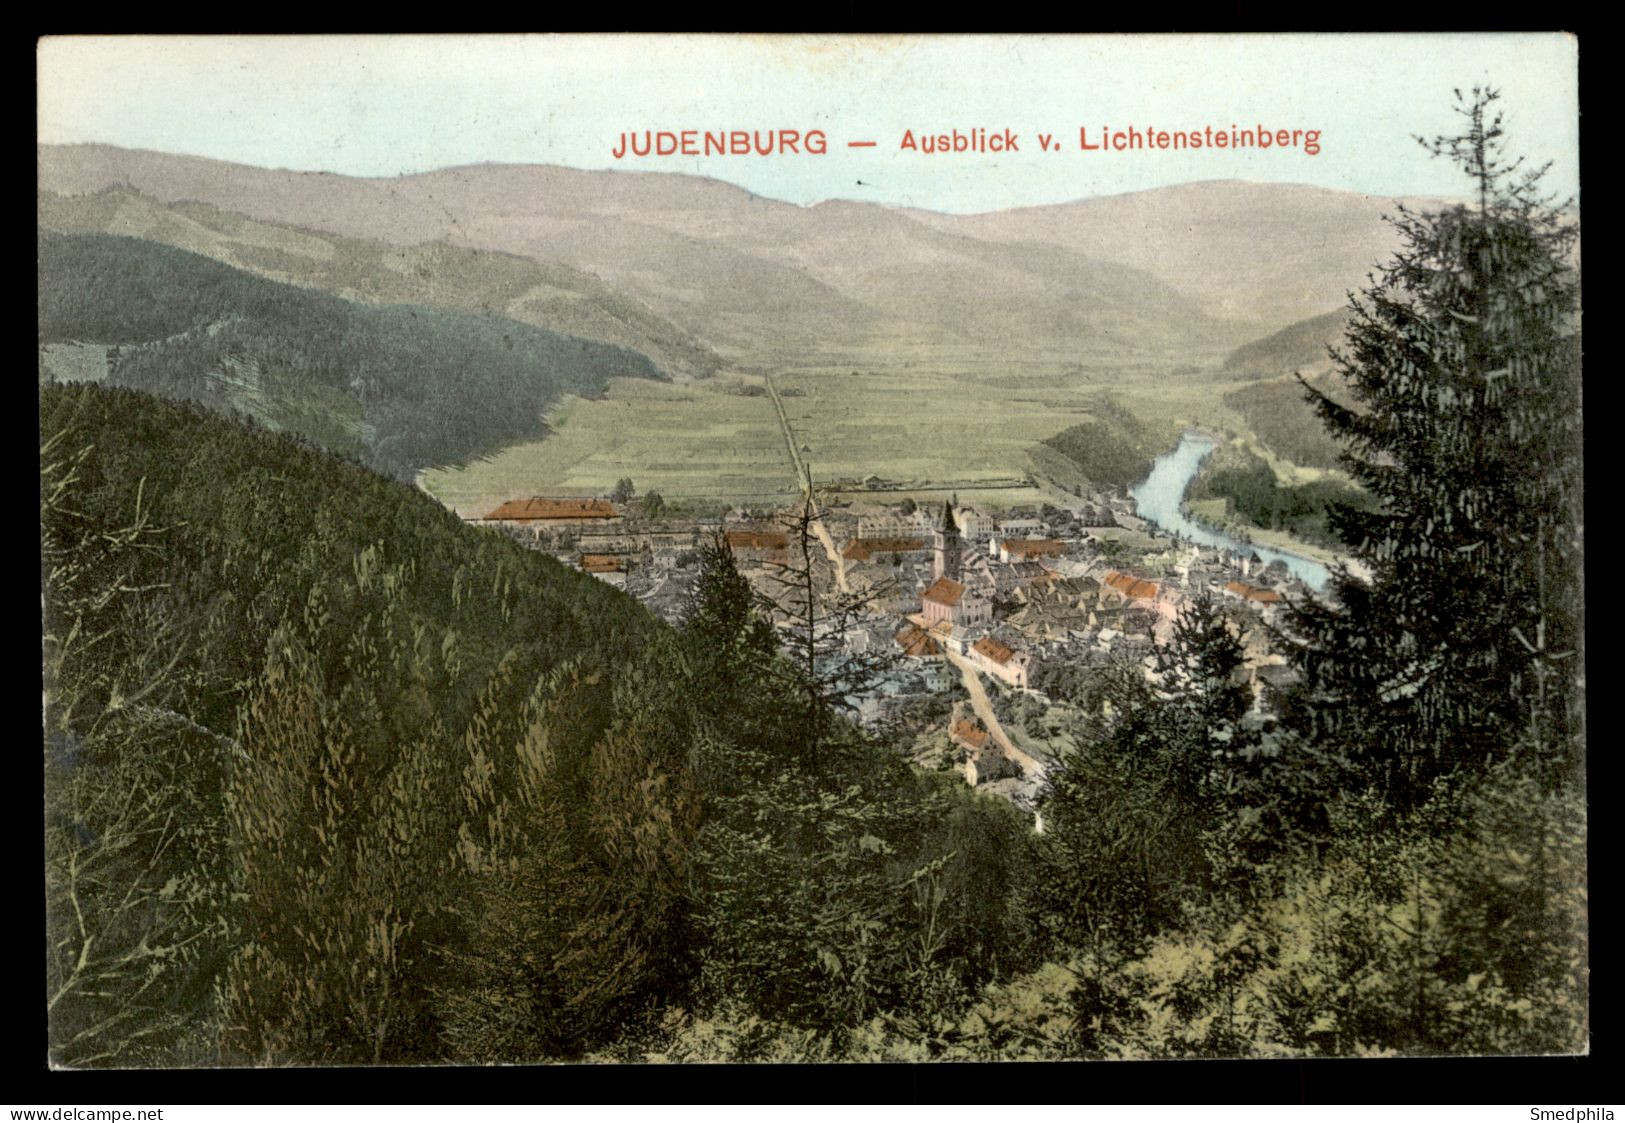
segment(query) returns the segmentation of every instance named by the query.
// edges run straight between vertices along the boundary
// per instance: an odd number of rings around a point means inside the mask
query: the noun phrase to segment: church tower
[[[961,575],[961,564],[962,544],[959,530],[953,514],[952,501],[945,501],[942,527],[934,536],[933,574],[935,578],[946,577],[957,582]]]

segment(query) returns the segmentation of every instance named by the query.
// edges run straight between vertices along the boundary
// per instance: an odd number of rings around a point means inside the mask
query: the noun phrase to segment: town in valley
[[[1049,767],[1071,745],[1062,716],[1075,706],[1062,682],[1079,670],[1112,662],[1138,665],[1152,684],[1158,679],[1153,648],[1170,640],[1181,610],[1195,597],[1217,602],[1247,656],[1237,672],[1254,697],[1248,718],[1268,744],[1275,692],[1290,684],[1295,673],[1271,634],[1285,626],[1288,603],[1313,592],[1279,557],[1267,563],[1255,550],[1205,546],[1168,533],[1140,516],[1126,488],[1055,497],[1033,508],[994,509],[959,502],[951,491],[939,499],[810,487],[799,504],[774,509],[735,507],[707,518],[652,514],[626,480],[615,496],[514,498],[468,521],[519,541],[630,593],[667,621],[679,623],[702,543],[720,538],[781,631],[796,626],[785,600],[810,579],[820,601],[860,606],[829,618],[846,653],[876,658],[882,669],[872,688],[846,701],[863,725],[884,727],[920,767],[957,770],[978,790],[1006,798],[1042,822],[1034,807]],[[803,513],[811,533],[799,541]],[[785,580],[788,569],[802,570],[798,581]]]

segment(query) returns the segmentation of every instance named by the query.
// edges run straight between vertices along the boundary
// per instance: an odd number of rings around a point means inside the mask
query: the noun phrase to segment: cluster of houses
[[[1249,679],[1262,700],[1265,684],[1280,685],[1289,674],[1260,624],[1277,624],[1293,581],[1283,568],[1205,548],[1157,542],[1154,549],[1123,550],[1112,528],[1136,528],[1130,500],[1101,496],[1068,508],[999,517],[947,500],[940,509],[902,508],[825,511],[822,520],[837,548],[828,558],[821,542],[814,555],[818,585],[869,595],[867,614],[843,638],[854,654],[887,649],[898,658],[877,696],[865,701],[859,712],[874,718],[913,695],[939,691],[959,677],[956,663],[1009,690],[1036,692],[1043,667],[1114,659],[1153,665],[1153,645],[1169,640],[1187,597],[1205,594],[1222,598],[1247,641]],[[504,532],[637,596],[667,619],[675,619],[693,576],[693,550],[720,533],[746,577],[769,599],[783,592],[772,579],[790,562],[791,532],[774,512],[736,512],[719,519],[637,519],[606,498],[534,498],[507,501],[474,522]],[[976,718],[966,715],[952,721],[947,738],[971,783],[1007,783],[1020,772]]]
[[[951,657],[1005,688],[1036,693],[1041,667],[1112,659],[1142,663],[1150,674],[1154,645],[1169,641],[1186,598],[1205,594],[1223,599],[1248,650],[1246,673],[1262,706],[1265,684],[1279,686],[1291,674],[1270,648],[1268,624],[1278,624],[1293,580],[1282,565],[1266,567],[1255,557],[1238,559],[1214,549],[1162,544],[1130,563],[1104,548],[1103,529],[1128,526],[1134,516],[1120,511],[1100,528],[1080,524],[1074,512],[1047,511],[1047,516],[997,518],[948,501],[940,510],[864,516],[841,552],[847,581],[859,587],[890,588],[891,643],[904,666]],[[999,748],[977,722],[967,717],[952,723],[949,738],[972,783],[1009,776],[1012,762],[995,763]]]
[[[638,597],[664,618],[675,619],[693,576],[688,564],[698,543],[721,527],[718,520],[652,520],[630,515],[627,509],[607,498],[533,497],[506,501],[487,514],[467,521],[498,531]]]

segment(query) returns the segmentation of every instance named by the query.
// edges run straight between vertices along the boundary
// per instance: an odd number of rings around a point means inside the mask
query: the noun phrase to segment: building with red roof
[[[1125,600],[1153,601],[1159,596],[1160,588],[1157,583],[1115,570],[1110,570],[1102,580],[1103,592],[1109,590]]]
[[[966,588],[963,584],[948,577],[938,577],[922,596],[922,613],[928,626],[942,622],[954,627],[963,627],[991,622],[992,602]]]
[[[594,525],[620,519],[621,515],[609,500],[601,499],[531,497],[527,499],[509,500],[488,514],[482,521],[534,526],[541,524],[550,525]]]
[[[1255,586],[1236,580],[1232,580],[1226,584],[1224,592],[1228,595],[1258,604],[1267,606],[1281,604],[1283,599],[1279,593],[1272,589]]]
[[[976,642],[971,648],[968,656],[977,666],[1010,685],[1025,690],[1029,684],[1028,680],[1029,660],[1025,653],[1017,651],[993,636],[986,636]]]

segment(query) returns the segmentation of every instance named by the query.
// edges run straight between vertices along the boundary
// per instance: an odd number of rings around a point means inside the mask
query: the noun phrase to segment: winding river
[[[1186,431],[1175,449],[1157,458],[1148,477],[1128,492],[1136,502],[1138,514],[1164,531],[1204,546],[1215,547],[1243,555],[1255,552],[1267,564],[1278,560],[1284,562],[1290,572],[1317,592],[1324,591],[1331,575],[1325,565],[1305,557],[1259,544],[1245,543],[1193,521],[1181,509],[1185,492],[1204,459],[1215,447],[1214,439],[1198,432]]]

